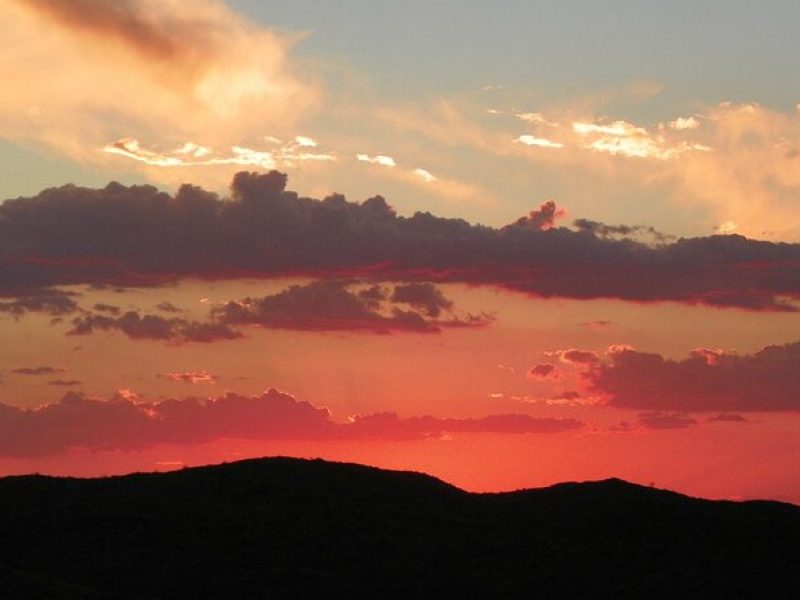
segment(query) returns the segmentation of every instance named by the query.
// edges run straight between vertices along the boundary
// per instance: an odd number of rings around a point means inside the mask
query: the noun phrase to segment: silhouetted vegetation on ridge
[[[385,471],[356,465],[273,457],[173,472],[86,480],[33,476],[0,478],[0,598],[204,598],[493,596],[498,597],[762,597],[766,598],[795,597],[800,585],[800,508],[782,503],[706,501],[613,480],[499,494],[470,494],[422,474]]]

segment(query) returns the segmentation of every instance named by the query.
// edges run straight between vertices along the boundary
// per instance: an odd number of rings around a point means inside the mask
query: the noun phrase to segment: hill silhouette
[[[0,598],[61,599],[355,597],[400,598],[476,596],[589,598],[593,597],[796,598],[800,584],[800,507],[768,501],[734,502],[700,500],[615,479],[499,494],[470,494],[426,475],[314,460],[266,458],[159,474],[137,474],[96,480],[34,476],[0,478]]]

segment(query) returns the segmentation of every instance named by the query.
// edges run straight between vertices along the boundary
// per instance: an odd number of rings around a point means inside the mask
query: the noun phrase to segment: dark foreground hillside
[[[504,494],[471,495],[425,475],[384,471],[355,465],[274,458],[155,474],[84,480],[32,476],[0,479],[0,598],[140,598],[429,597],[484,596],[501,597],[800,598],[800,507],[770,502],[711,502],[612,480]]]

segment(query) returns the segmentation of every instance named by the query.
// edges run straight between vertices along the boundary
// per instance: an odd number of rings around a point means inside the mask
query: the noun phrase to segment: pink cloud
[[[531,434],[564,432],[581,428],[584,424],[574,419],[538,418],[520,414],[504,414],[468,419],[421,416],[403,418],[393,413],[357,416],[344,423],[334,421],[328,411],[273,389],[260,395],[249,397],[230,393],[214,398],[179,398],[147,403],[131,392],[123,390],[110,400],[93,399],[78,393],[68,393],[59,402],[34,409],[23,409],[0,403],[0,456],[42,456],[58,454],[73,448],[100,450],[129,450],[145,448],[154,444],[196,444],[222,439],[320,440],[325,439],[421,439],[449,434],[491,433],[506,434]]]

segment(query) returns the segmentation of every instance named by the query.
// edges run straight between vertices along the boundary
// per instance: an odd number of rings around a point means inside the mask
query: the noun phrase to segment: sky
[[[0,475],[35,472],[88,476],[171,469],[262,455],[310,456],[427,472],[469,490],[499,491],[611,476],[713,498],[771,498],[800,503],[800,210],[800,72],[792,43],[798,3],[702,2],[361,2],[218,0],[5,0],[0,7],[0,199]]]

